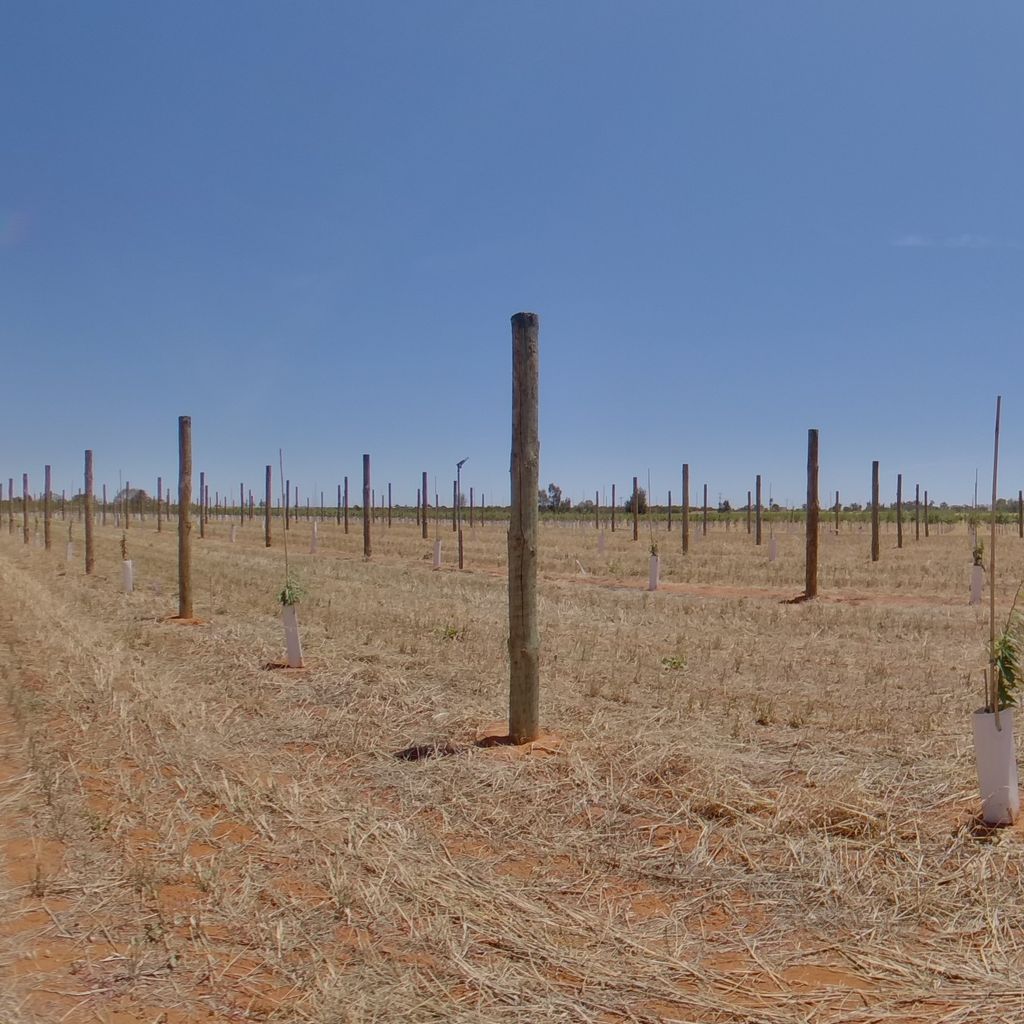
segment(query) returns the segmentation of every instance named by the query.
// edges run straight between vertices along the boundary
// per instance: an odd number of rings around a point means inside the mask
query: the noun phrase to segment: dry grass
[[[1021,831],[978,832],[968,713],[979,703],[985,619],[965,604],[971,551],[963,529],[896,550],[887,534],[880,565],[869,563],[866,531],[822,539],[824,600],[802,606],[779,603],[802,586],[801,536],[779,529],[780,560],[772,565],[741,529],[713,533],[682,558],[678,533],[658,534],[668,592],[645,594],[647,546],[617,532],[599,557],[593,528],[546,526],[542,544],[543,720],[556,734],[530,752],[473,745],[480,729],[503,715],[506,701],[504,531],[494,524],[466,532],[468,573],[429,571],[430,547],[409,524],[375,531],[373,562],[362,562],[360,534],[322,525],[319,555],[309,556],[306,523],[291,530],[292,556],[309,596],[300,608],[308,672],[267,671],[284,644],[274,598],[283,574],[283,550],[264,550],[257,523],[228,544],[228,523],[214,523],[195,551],[197,628],[162,621],[174,608],[175,535],[146,522],[128,533],[139,592],[119,594],[119,531],[99,530],[99,576],[88,580],[59,557],[0,535],[0,675],[7,708],[0,718],[0,831],[8,881],[0,901],[0,1021],[286,1021],[952,1021],[1024,1019],[1024,919],[1019,872]],[[1003,601],[1024,571],[1024,543],[1005,535]],[[445,755],[405,761],[394,754],[412,745],[435,746]]]

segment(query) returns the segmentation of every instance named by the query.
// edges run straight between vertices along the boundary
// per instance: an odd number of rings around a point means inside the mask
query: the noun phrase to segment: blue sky
[[[0,190],[0,334],[5,350],[2,478],[53,463],[56,487],[80,487],[82,448],[95,449],[98,480],[147,483],[176,474],[176,416],[192,415],[196,464],[221,491],[258,483],[282,446],[289,475],[305,493],[359,477],[362,451],[373,453],[375,485],[394,481],[396,500],[412,500],[422,469],[449,495],[456,460],[468,455],[464,484],[507,501],[510,421],[510,315],[524,308],[541,314],[542,475],[576,499],[650,473],[655,496],[679,492],[679,465],[688,460],[695,486],[740,502],[759,471],[777,499],[803,500],[807,427],[821,429],[821,488],[864,502],[875,458],[889,493],[899,470],[941,500],[964,501],[990,470],[994,394],[1004,393],[1003,495],[1024,486],[1024,404],[1011,387],[1022,375],[1024,9],[1018,2],[644,2],[94,3],[7,3],[0,24],[0,95],[4,95]]]

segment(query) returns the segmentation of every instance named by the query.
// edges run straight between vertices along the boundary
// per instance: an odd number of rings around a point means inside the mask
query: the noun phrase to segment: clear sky
[[[821,488],[864,502],[875,458],[890,501],[897,470],[944,501],[969,500],[977,467],[987,493],[995,393],[1004,393],[1003,495],[1024,487],[1024,281],[1024,3],[927,1],[570,2],[153,2],[10,0],[0,16],[0,336],[3,344],[2,479],[29,470],[35,487],[50,461],[57,489],[81,486],[81,450],[95,449],[98,482],[126,477],[148,488],[176,474],[176,416],[192,415],[196,464],[220,490],[261,484],[264,465],[284,449],[288,474],[305,493],[359,477],[361,452],[373,453],[375,486],[393,480],[396,500],[412,501],[422,469],[450,496],[455,461],[468,455],[463,483],[504,502],[508,494],[511,314],[526,309],[541,314],[542,476],[576,500],[650,474],[655,498],[679,494],[679,465],[689,461],[694,485],[739,503],[759,471],[777,499],[803,500],[807,427],[821,429]]]

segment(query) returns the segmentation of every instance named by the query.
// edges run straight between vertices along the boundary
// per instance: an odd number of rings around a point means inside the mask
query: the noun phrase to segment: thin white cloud
[[[1000,239],[989,236],[967,233],[954,236],[931,236],[911,233],[895,237],[890,242],[890,246],[904,248],[938,248],[961,249],[1020,249],[1024,247],[1020,242],[1010,239]]]

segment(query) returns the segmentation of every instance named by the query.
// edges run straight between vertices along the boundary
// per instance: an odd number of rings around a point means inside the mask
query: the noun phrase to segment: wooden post
[[[840,493],[837,489],[836,493],[835,504],[835,531],[838,536],[840,531],[841,513]]]
[[[23,473],[23,540],[25,544],[30,544],[29,511],[29,478],[27,473]]]
[[[453,480],[453,494],[452,517],[452,528],[453,532],[457,532],[458,528],[458,508],[459,504],[458,485],[457,480]]]
[[[392,525],[392,485],[389,481],[388,486],[388,500],[387,523],[389,530]]]
[[[420,528],[422,515],[422,496],[421,489],[417,486],[416,499],[416,524],[417,528]]]
[[[518,313],[512,319],[513,349],[513,386],[511,480],[511,514],[508,534],[509,650],[510,661],[509,736],[514,744],[534,741],[539,733],[539,638],[536,593],[539,453],[538,400],[539,385],[538,316],[530,313]]]
[[[264,519],[265,547],[272,547],[272,510],[273,506],[272,487],[272,465],[265,465],[265,498]]]
[[[929,510],[928,491],[924,490],[924,509],[923,513],[925,537],[928,538],[930,533],[929,528]]]
[[[471,485],[469,492],[469,526],[472,530],[474,526],[474,512],[475,508],[474,501],[474,489]]]
[[[423,539],[428,539],[428,518],[427,514],[428,496],[428,488],[427,471],[422,471],[422,480],[421,493],[422,497],[421,520],[421,534]]]
[[[915,484],[915,540],[920,541],[920,527],[921,523],[920,506],[920,484]]]
[[[752,494],[750,490],[748,490],[748,495],[746,515],[746,531],[749,536],[752,532],[752,517],[753,513],[752,500]]]
[[[1001,730],[998,684],[996,665],[996,625],[995,621],[996,599],[996,578],[997,492],[1001,401],[1001,396],[997,396],[995,422],[992,491],[992,499],[990,513],[990,545],[988,571],[988,580],[990,603],[989,685],[988,706],[994,711],[996,728]]]
[[[244,483],[240,483],[240,505],[239,509],[240,521],[240,525],[244,527],[245,521],[245,494]]]
[[[336,525],[340,526],[342,522],[342,487],[340,483],[337,486],[337,497],[336,520]]]
[[[44,468],[44,545],[46,550],[51,550],[51,466],[47,464]]]
[[[107,524],[107,490],[105,482],[102,487],[102,524],[105,528]]]
[[[707,494],[708,490],[708,486],[705,482],[703,486],[702,528],[702,535],[706,536],[708,529],[708,498]]]
[[[633,480],[632,500],[631,504],[633,535],[633,541],[637,541],[639,536],[638,515],[639,502],[638,495],[638,478],[634,475]]]
[[[122,513],[124,521],[124,530],[127,531],[130,526],[130,505],[129,501],[130,483],[126,478],[124,489],[122,493]]]
[[[1019,490],[1018,495],[1018,532],[1020,538],[1024,538],[1024,490]]]
[[[157,499],[156,503],[157,515],[157,533],[162,532],[163,510],[163,500],[162,477],[158,476],[157,483]]]
[[[872,492],[871,531],[871,560],[876,563],[879,559],[879,504],[880,496],[879,473],[879,463],[876,459],[872,464]]]
[[[898,474],[897,479],[896,520],[897,518],[897,546],[900,550],[903,546],[903,505],[902,482],[902,474]]]
[[[806,547],[805,598],[811,599],[817,596],[817,578],[819,507],[818,482],[819,464],[819,433],[817,429],[808,429],[807,479]]]
[[[600,492],[595,490],[595,528],[600,530]]]
[[[291,493],[290,480],[286,480],[285,501],[284,517],[285,519],[285,530],[290,530],[290,511]]]
[[[9,477],[8,484],[8,515],[9,533],[13,534],[14,530],[14,479]]]
[[[666,531],[671,533],[672,525],[672,493],[670,489],[668,492],[667,515],[667,522]],[[648,500],[650,501],[650,496]]]
[[[179,595],[179,619],[193,619],[191,564],[191,549],[192,465],[191,419],[187,416],[179,416],[179,473],[178,518],[179,549],[178,557]]]
[[[760,474],[757,474],[755,480],[755,545],[759,547],[762,543],[762,478]]]
[[[343,482],[343,513],[344,533],[349,534],[349,481],[346,475]]]
[[[611,514],[611,532],[615,532],[616,526],[616,486],[613,482],[612,487]]]
[[[205,482],[205,472],[201,471],[199,477],[199,497],[200,539],[205,538],[206,516],[206,498],[207,490]]]
[[[690,519],[689,488],[689,464],[683,464],[682,469],[682,509],[681,513],[682,517],[682,550],[684,554],[688,553],[689,547]]]
[[[372,556],[371,539],[371,527],[372,503],[370,469],[370,454],[363,454],[363,536],[364,558],[368,559]]]
[[[84,482],[85,488],[83,501],[84,509],[85,557],[85,573],[90,576],[94,570],[93,503],[94,481],[93,450],[84,450]]]

